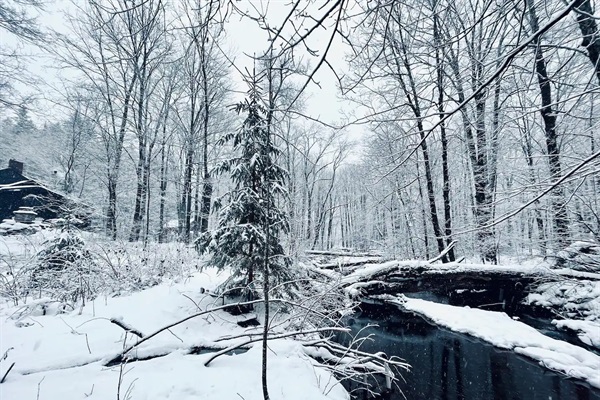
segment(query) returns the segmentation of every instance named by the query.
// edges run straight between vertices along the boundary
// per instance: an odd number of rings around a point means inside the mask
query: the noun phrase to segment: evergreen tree
[[[235,287],[244,287],[246,296],[253,299],[256,293],[255,280],[264,277],[265,268],[268,268],[269,281],[275,285],[291,279],[289,261],[280,242],[280,234],[288,232],[288,223],[286,215],[277,205],[277,198],[286,195],[285,182],[287,178],[287,172],[275,163],[280,152],[272,143],[265,115],[267,110],[263,104],[259,84],[260,79],[254,76],[246,81],[250,88],[246,99],[234,107],[235,111],[246,116],[241,128],[236,132],[227,134],[221,139],[219,144],[231,143],[233,147],[234,157],[223,162],[217,169],[217,174],[229,173],[234,189],[216,201],[215,208],[219,213],[218,228],[214,231],[203,235],[197,242],[199,249],[208,251],[212,254],[211,263],[219,268],[231,267],[232,276],[225,285],[224,289]]]
[[[27,108],[23,107],[19,107],[17,114],[17,120],[13,129],[14,134],[20,136],[33,133],[36,129],[36,128],[28,113]]]

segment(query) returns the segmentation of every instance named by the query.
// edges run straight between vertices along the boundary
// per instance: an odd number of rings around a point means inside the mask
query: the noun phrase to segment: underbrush
[[[165,280],[177,281],[187,277],[199,268],[199,256],[194,249],[180,243],[150,243],[145,246],[141,243],[131,243],[123,241],[112,241],[94,234],[69,230],[47,231],[42,234],[27,236],[0,237],[0,296],[16,305],[20,305],[29,301],[45,299],[49,302],[60,302],[66,308],[73,309],[78,304],[82,304],[100,295],[114,296],[137,291],[156,285]]]

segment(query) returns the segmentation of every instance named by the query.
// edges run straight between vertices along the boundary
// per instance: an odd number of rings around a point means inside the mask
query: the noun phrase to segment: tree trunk
[[[478,242],[481,249],[481,255],[484,262],[497,263],[497,255],[495,239],[493,228],[487,226],[491,220],[492,216],[491,201],[491,195],[488,191],[489,187],[489,182],[487,148],[487,140],[485,123],[486,93],[482,90],[475,98],[476,120],[475,138],[477,151],[476,158],[476,163],[473,167],[474,173],[475,195],[475,216],[478,228],[477,233]]]
[[[109,237],[113,240],[117,240],[117,225],[116,216],[117,212],[116,208],[117,202],[117,179],[112,173],[108,173],[108,195],[107,222],[107,230]]]
[[[496,253],[497,252],[493,228],[486,227],[491,222],[493,202],[493,193],[490,192],[492,188],[489,182],[490,176],[488,169],[488,152],[495,151],[494,147],[488,148],[485,123],[486,90],[480,92],[474,97],[475,107],[475,124],[471,123],[468,111],[464,106],[460,110],[472,172],[474,197],[474,217],[477,230],[476,234],[477,240],[476,250],[479,251],[484,262],[496,263]],[[471,84],[473,91],[477,90],[482,81],[483,71],[482,61],[475,58],[482,53],[481,42],[473,28],[471,46],[469,50],[472,80]],[[462,104],[466,98],[458,56],[452,48],[448,48],[449,65],[454,77],[453,83],[457,93],[457,103]],[[490,154],[490,159],[496,156]]]
[[[139,240],[140,233],[142,225],[143,208],[145,196],[145,170],[144,166],[145,162],[145,144],[143,140],[140,140],[138,154],[138,164],[136,169],[137,183],[136,194],[133,217],[132,226],[129,241],[131,242]]]
[[[529,171],[529,179],[532,186],[536,185],[532,147],[531,143],[531,139],[529,135],[529,131],[527,127],[522,131],[525,136],[525,143],[523,147]],[[546,247],[545,243],[546,243],[544,223],[539,207],[539,201],[535,202],[534,216],[538,232],[539,248],[541,253],[545,255]]]
[[[600,35],[590,0],[578,0],[574,10],[577,15],[576,19],[579,25],[582,36],[582,41],[581,46],[585,47],[588,53],[588,56],[591,62],[594,67],[598,82],[600,85]]]
[[[152,149],[150,149],[148,154],[147,161],[144,166],[145,186],[145,221],[145,225],[143,235],[143,240],[145,245],[147,244],[150,233],[151,213],[151,196],[150,173],[150,161],[152,158]]]
[[[205,175],[204,180],[202,194],[201,215],[201,219],[200,232],[203,233],[208,231],[209,219],[210,215],[211,203],[213,187],[210,175]]]
[[[201,184],[200,186],[201,172],[201,167],[199,164],[196,172],[196,176],[194,188],[194,196],[193,205],[194,203],[193,221],[191,224],[191,231],[197,232],[199,228],[200,224],[201,214],[200,205],[200,201],[201,195],[200,190]]]
[[[425,173],[427,197],[427,201],[429,208],[429,215],[432,225],[438,249],[440,253],[445,249],[444,236],[439,221],[439,216],[435,199],[435,193],[433,183],[433,178],[430,158],[419,100],[419,96],[413,74],[412,67],[409,61],[407,51],[402,34],[399,36],[401,41],[391,46],[393,51],[396,64],[397,74],[397,78],[405,95],[407,102],[415,117],[419,134],[419,138],[420,148],[423,155],[423,162]],[[408,86],[405,82],[404,79],[408,79]],[[442,261],[447,261],[446,255]],[[404,68],[404,74],[402,71],[402,65]]]
[[[561,176],[561,170],[560,151],[558,143],[558,135],[556,131],[556,115],[552,107],[553,102],[550,82],[547,70],[546,63],[540,41],[542,41],[538,35],[533,42],[536,46],[535,53],[535,67],[541,94],[542,107],[540,111],[544,124],[545,136],[550,174],[553,182],[557,181]],[[561,187],[557,187],[554,192],[551,198],[551,207],[553,214],[553,222],[556,238],[556,243],[559,249],[565,247],[568,235],[568,224],[563,191]],[[531,29],[535,32],[539,30],[539,25],[538,20],[532,0],[527,0]]]
[[[329,212],[328,222],[327,235],[327,250],[331,249],[333,245],[332,240],[333,242],[333,226],[334,210],[333,201],[333,197],[334,196],[330,197]]]
[[[312,200],[313,190],[309,190],[311,191],[307,191],[307,204],[306,213],[307,217],[306,232],[306,240],[310,240],[312,236],[312,229],[313,231],[312,222],[312,212],[313,214],[312,207]]]
[[[419,166],[419,162],[416,163],[417,174],[417,178],[419,193],[420,203],[422,207],[422,212],[423,218],[422,216],[423,235],[426,259],[430,259],[429,246],[429,237],[428,230],[427,221],[425,216],[427,215],[425,203],[425,199],[423,193],[422,185],[421,180],[421,174]]]
[[[437,82],[438,98],[438,109],[440,121],[440,129],[442,153],[442,172],[443,186],[442,191],[444,210],[444,230],[446,245],[452,243],[452,221],[451,210],[450,187],[450,182],[448,160],[448,142],[446,132],[446,128],[444,120],[444,101],[443,62],[440,53],[441,39],[439,31],[437,13],[434,13],[434,26],[433,24],[434,33]],[[442,261],[455,261],[455,257],[454,248],[451,248],[446,257],[442,257]]]
[[[201,212],[200,233],[207,233],[211,207],[211,202],[213,187],[208,167],[209,126],[210,112],[210,105],[208,87],[208,77],[207,75],[204,42],[202,45],[202,72],[204,84],[204,108],[203,131],[203,162],[202,166],[203,170],[203,180],[202,197]]]
[[[159,243],[164,243],[165,239],[165,215],[166,195],[167,183],[168,185],[167,176],[166,153],[167,149],[166,148],[165,141],[163,141],[161,148],[161,157],[160,178],[160,182],[159,186],[160,194],[159,217],[159,235],[158,237]]]
[[[192,193],[191,183],[193,172],[193,157],[194,153],[192,148],[192,143],[189,143],[190,149],[187,150],[185,161],[184,177],[182,199],[182,214],[183,224],[181,232],[181,238],[183,242],[188,243],[190,242],[191,219]]]

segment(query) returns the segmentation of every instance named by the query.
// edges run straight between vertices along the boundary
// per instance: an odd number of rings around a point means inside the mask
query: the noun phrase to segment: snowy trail
[[[537,361],[542,365],[550,369],[561,372],[571,377],[584,380],[596,388],[600,388],[600,356],[574,345],[547,337],[533,328],[521,322],[514,320],[504,313],[446,305],[418,299],[414,299],[403,296],[396,297],[390,296],[379,296],[379,298],[396,305],[405,310],[414,312],[445,328],[476,337],[490,343],[499,348],[512,350]]]

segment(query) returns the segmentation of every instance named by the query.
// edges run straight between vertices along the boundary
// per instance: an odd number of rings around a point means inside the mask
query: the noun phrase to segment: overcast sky
[[[59,98],[60,78],[68,72],[56,68],[56,62],[46,53],[30,46],[25,45],[22,50],[28,55],[25,62],[28,68],[39,80],[39,85],[19,85],[18,89],[23,93],[34,95],[40,99],[32,108],[35,121],[40,124],[46,121],[53,121],[63,118],[60,108],[52,105],[53,100]],[[339,125],[343,119],[343,114],[352,113],[353,104],[339,99],[335,75],[324,65],[315,77],[321,88],[314,84],[310,84],[306,92],[306,114],[330,124]],[[250,54],[264,52],[268,44],[266,34],[257,26],[256,22],[233,15],[226,24],[226,47],[233,56],[237,67],[243,71],[245,67],[251,67],[252,61],[243,53]],[[38,14],[38,21],[42,27],[64,33],[68,33],[68,24],[65,19],[65,12],[72,13],[74,9],[71,0],[48,0],[44,10]],[[252,0],[256,7],[268,9],[268,19],[273,26],[279,26],[288,12],[289,2],[280,0],[268,2]],[[345,48],[338,37],[329,53],[328,60],[340,71],[344,69]],[[312,48],[316,48],[321,51],[325,48],[330,32],[320,29],[312,36],[310,44]],[[349,137],[356,141],[361,138],[364,127],[347,127]],[[233,80],[236,84],[238,90],[246,90],[238,72],[232,68]],[[17,45],[15,39],[6,34],[1,37],[3,45]],[[309,61],[313,68],[318,60],[304,52],[303,57]],[[236,4],[253,12],[250,3],[242,1]]]

